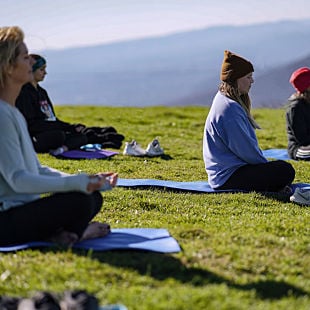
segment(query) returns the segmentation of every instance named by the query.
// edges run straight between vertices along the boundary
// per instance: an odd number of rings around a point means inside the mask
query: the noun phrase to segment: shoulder
[[[14,107],[0,100],[0,122],[3,128],[7,129],[11,124],[15,123],[20,121],[19,116],[20,113],[17,108]]]
[[[241,107],[239,103],[229,97],[225,96],[223,93],[219,92],[215,95],[214,102],[216,102],[225,106],[228,108],[237,108]]]
[[[291,97],[288,101],[287,105],[286,106],[286,114],[308,114],[310,109],[310,104],[306,102],[303,98],[299,98]]]
[[[35,91],[35,90],[34,86],[30,83],[26,83],[28,84],[23,85],[21,89],[21,92],[19,93],[24,93],[31,92]]]
[[[216,126],[221,126],[226,128],[231,126],[231,124],[241,126],[242,123],[249,122],[245,111],[239,103],[223,95],[218,93],[214,99],[212,106],[207,118],[207,122],[216,124]]]
[[[37,90],[40,92],[46,93],[47,95],[47,92],[43,87],[38,84],[37,86]]]
[[[1,100],[0,101],[0,115],[1,119],[5,119],[6,117],[12,113],[14,108],[12,106],[5,102]]]
[[[220,93],[218,93],[215,98],[214,102],[213,103],[215,109],[220,113],[229,117],[233,115],[237,115],[246,116],[246,113],[240,104],[232,99]]]
[[[293,108],[297,106],[304,106],[306,103],[306,101],[302,98],[299,97],[294,94],[294,95],[291,96],[287,101],[286,107],[289,108],[287,109]]]
[[[23,85],[19,94],[16,101],[17,105],[21,103],[21,101],[25,100],[26,97],[27,99],[30,95],[31,97],[35,95],[36,91],[34,87],[31,83],[26,83],[28,84]]]

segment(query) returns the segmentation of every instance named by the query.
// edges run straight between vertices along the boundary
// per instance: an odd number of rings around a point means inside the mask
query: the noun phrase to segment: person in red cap
[[[214,99],[205,124],[203,143],[203,156],[209,184],[213,188],[221,190],[233,189],[237,190],[254,191],[284,192],[290,195],[291,191],[289,186],[292,182],[295,176],[295,171],[291,164],[283,160],[267,161],[259,147],[255,131],[259,126],[253,118],[251,114],[251,101],[249,95],[249,91],[254,80],[252,75],[254,71],[253,65],[247,60],[240,56],[229,51],[225,51],[220,77],[221,81],[218,91]]]
[[[291,159],[302,160],[310,161],[310,69],[307,67],[302,67],[293,72],[289,81],[295,89],[296,91],[288,100],[286,115],[286,127],[288,139],[288,153]]]

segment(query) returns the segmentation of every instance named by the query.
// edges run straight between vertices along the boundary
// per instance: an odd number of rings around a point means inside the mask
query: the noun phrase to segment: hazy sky
[[[203,28],[216,25],[231,24],[238,25],[282,20],[310,18],[310,0],[304,0],[163,0],[0,0],[0,16],[1,26],[18,25],[24,30],[26,37],[26,42],[30,51],[35,51],[46,49],[98,44],[144,37],[162,35],[187,30]]]

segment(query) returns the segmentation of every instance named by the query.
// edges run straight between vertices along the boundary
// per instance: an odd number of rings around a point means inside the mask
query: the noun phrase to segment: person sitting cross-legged
[[[214,98],[205,123],[203,142],[203,155],[206,171],[208,175],[208,180],[212,188],[221,190],[232,189],[251,191],[278,192],[291,193],[290,186],[295,176],[295,170],[291,164],[282,160],[268,161],[264,156],[259,146],[256,135],[255,130],[260,128],[251,114],[251,102],[249,94],[249,90],[254,82],[253,76],[254,68],[251,62],[236,54],[229,51],[225,51],[220,76],[222,82],[217,93]]]
[[[297,91],[288,99],[286,115],[286,127],[288,139],[288,153],[290,158],[297,160],[301,160],[310,161],[310,69],[306,67],[302,67],[293,72],[290,78],[290,82]]]
[[[124,136],[118,133],[116,129],[112,126],[102,127],[88,127],[83,124],[72,124],[61,120],[56,116],[54,108],[46,90],[39,85],[39,82],[43,81],[46,74],[46,61],[41,55],[31,54],[33,76],[32,80],[23,86],[15,104],[24,116],[27,122],[28,129],[35,149],[37,153],[46,153],[50,152],[56,156],[63,152],[68,150],[77,149],[83,145],[90,144],[101,144],[101,148],[111,148],[120,149]]]
[[[8,246],[35,241],[52,241],[64,245],[72,245],[81,240],[103,237],[110,232],[110,226],[106,223],[94,222],[93,219],[102,208],[103,198],[100,191],[109,190],[116,186],[117,180],[117,173],[111,172],[101,172],[94,174],[81,173],[77,174],[69,174],[40,164],[27,129],[25,118],[15,106],[15,102],[22,86],[32,79],[32,69],[27,47],[24,41],[23,31],[18,27],[0,27],[0,123],[1,129],[0,142],[2,153],[0,157],[0,246]]]

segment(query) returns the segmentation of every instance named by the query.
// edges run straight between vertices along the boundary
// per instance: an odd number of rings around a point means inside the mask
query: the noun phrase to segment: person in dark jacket
[[[306,67],[302,67],[293,72],[290,78],[290,82],[297,91],[288,99],[286,117],[286,127],[288,139],[288,153],[290,158],[297,160],[310,160],[310,69]]]
[[[83,124],[72,124],[61,120],[56,116],[54,108],[46,90],[39,85],[39,82],[43,81],[46,74],[46,61],[41,55],[31,54],[34,63],[32,67],[33,71],[33,81],[24,85],[16,101],[16,106],[23,114],[27,122],[29,132],[36,152],[41,153],[52,152],[55,156],[67,150],[76,149],[83,145],[90,144],[101,144],[101,147],[105,148],[109,147],[118,149],[121,147],[124,136],[118,133],[114,127],[88,127]]]

